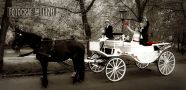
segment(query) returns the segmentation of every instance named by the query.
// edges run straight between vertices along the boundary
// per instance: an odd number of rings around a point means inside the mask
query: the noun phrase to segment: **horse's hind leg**
[[[84,60],[84,56],[81,56],[77,57],[71,60],[73,60],[74,67],[74,71],[75,69],[76,73],[73,79],[73,83],[77,83],[75,82],[79,81],[77,82],[82,81],[84,80],[85,72],[85,67]]]
[[[42,75],[41,79],[42,83],[42,86],[46,88],[48,86],[48,82],[47,73],[48,61],[46,60],[46,56],[45,56],[42,54],[38,54],[40,53],[36,54],[36,57],[40,62],[42,69]]]
[[[82,58],[80,58],[78,62],[79,62],[78,66],[77,66],[79,74],[79,79],[80,81],[84,81],[85,71],[85,66],[84,57]]]
[[[73,84],[77,82],[77,78],[79,77],[77,73],[77,60],[73,59],[72,58],[74,69],[74,71],[72,75],[73,80]]]

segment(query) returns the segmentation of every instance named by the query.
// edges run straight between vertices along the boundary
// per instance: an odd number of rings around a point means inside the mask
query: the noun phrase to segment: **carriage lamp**
[[[125,15],[127,11],[125,10],[120,10],[119,13],[120,13],[120,17],[122,21],[123,22],[126,16],[127,15]]]
[[[118,12],[120,13],[120,17],[122,22],[122,25],[121,29],[122,27],[122,33],[124,28],[123,26],[123,23],[125,19],[126,15],[126,13],[127,11],[123,9],[122,9]]]

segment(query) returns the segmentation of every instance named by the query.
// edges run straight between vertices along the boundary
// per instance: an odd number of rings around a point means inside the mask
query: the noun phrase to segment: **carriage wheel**
[[[102,65],[98,65],[100,64],[96,62],[91,63],[93,62],[90,62],[89,65],[90,70],[96,73],[102,72],[105,68],[106,67]]]
[[[169,51],[166,51],[162,53],[159,58],[158,63],[158,69],[162,75],[167,75],[171,74],[174,69],[175,65],[175,57],[173,53]]]
[[[146,68],[149,64],[150,63],[142,63],[136,62],[136,66],[141,69],[142,69]]]
[[[105,69],[106,76],[109,80],[115,82],[120,80],[124,77],[126,70],[126,65],[124,61],[122,59],[118,58],[112,58],[111,61],[110,59],[106,65],[106,71]]]
[[[103,61],[102,63],[100,58],[99,60],[98,60],[95,62],[90,62],[88,63],[89,65],[90,70],[96,73],[101,72],[105,69],[105,65],[103,65]],[[93,54],[91,58],[94,59],[98,59],[99,57],[99,55],[95,54]]]

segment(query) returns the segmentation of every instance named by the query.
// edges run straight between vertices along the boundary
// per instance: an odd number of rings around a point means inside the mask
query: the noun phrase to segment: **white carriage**
[[[104,70],[105,70],[105,74],[107,78],[111,81],[115,82],[120,80],[124,77],[126,70],[125,58],[130,58],[131,60],[135,60],[138,67],[142,69],[148,66],[149,64],[154,62],[157,61],[157,64],[159,72],[163,75],[167,75],[171,74],[174,69],[175,65],[175,58],[174,54],[168,49],[172,46],[171,45],[170,43],[159,43],[153,44],[149,46],[145,46],[137,44],[135,44],[132,42],[125,42],[124,38],[119,40],[106,40],[105,39],[103,48],[102,49],[100,43],[104,41],[91,41],[90,44],[90,51],[94,52],[93,53],[92,56],[85,60],[87,61],[84,61],[89,63],[89,65],[90,69],[94,72],[101,72]]]

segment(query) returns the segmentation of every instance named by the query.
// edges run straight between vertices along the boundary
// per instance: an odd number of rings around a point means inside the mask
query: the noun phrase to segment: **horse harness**
[[[54,52],[54,47],[56,43],[56,39],[48,40],[45,39],[47,38],[42,38],[41,41],[51,41],[52,42],[49,52]],[[46,56],[51,57],[53,56],[50,54],[46,54]]]
[[[54,47],[56,43],[56,39],[49,40],[45,40],[45,38],[42,38],[41,41],[52,41],[52,42],[51,46],[50,51],[54,50]]]

